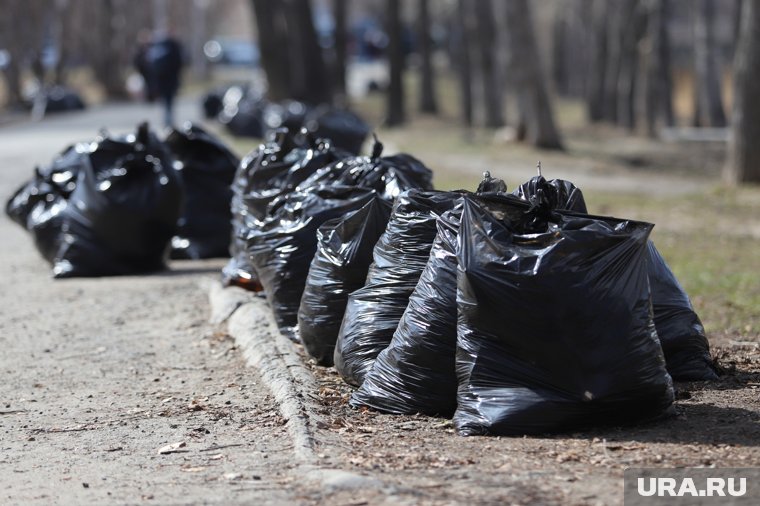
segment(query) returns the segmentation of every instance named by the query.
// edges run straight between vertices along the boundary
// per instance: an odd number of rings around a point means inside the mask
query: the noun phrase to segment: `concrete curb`
[[[286,427],[294,443],[294,455],[305,478],[318,484],[325,492],[332,493],[342,491],[374,489],[393,494],[395,489],[377,479],[338,469],[319,467],[317,448],[325,449],[330,443],[330,437],[318,429],[321,418],[319,414],[318,384],[312,373],[305,365],[296,345],[280,333],[274,320],[272,312],[264,298],[237,287],[223,288],[218,282],[208,285],[211,310],[210,322],[214,324],[227,324],[228,332],[235,340],[249,365],[257,369],[262,380],[274,396],[281,414],[287,421]]]
[[[282,416],[287,420],[287,428],[295,446],[294,453],[300,464],[314,464],[316,460],[315,446],[316,404],[310,397],[310,393],[318,391],[316,380],[300,359],[293,343],[281,335],[266,300],[238,287],[223,288],[218,284],[213,284],[210,291],[211,322],[220,324],[226,321],[229,333],[236,341],[249,365],[257,369],[262,379],[274,396]]]

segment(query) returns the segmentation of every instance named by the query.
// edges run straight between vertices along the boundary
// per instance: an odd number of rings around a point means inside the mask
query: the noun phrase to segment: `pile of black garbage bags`
[[[674,275],[649,238],[653,224],[588,214],[582,193],[572,182],[535,177],[509,194],[503,181],[486,176],[476,191],[435,191],[431,184],[431,171],[411,155],[382,156],[382,147],[377,141],[371,156],[351,156],[328,141],[281,130],[242,161],[233,185],[233,257],[223,272],[226,283],[264,291],[281,332],[301,344],[318,365],[335,367],[346,382],[357,387],[349,403],[393,414],[423,414],[452,418],[460,435],[516,435],[575,430],[603,425],[636,423],[673,414],[673,380],[708,380],[716,378],[703,326]]]
[[[205,117],[209,119],[215,118],[223,124],[232,135],[265,139],[278,129],[285,128],[291,132],[297,132],[305,127],[315,138],[329,138],[332,145],[355,155],[359,153],[371,129],[362,118],[348,109],[335,107],[325,104],[315,106],[296,100],[286,100],[279,102],[266,99],[261,91],[249,83],[237,83],[213,89],[203,97],[202,106]]]
[[[140,124],[134,134],[115,136],[103,132],[91,142],[83,142],[67,147],[47,166],[35,169],[34,175],[7,201],[6,214],[30,233],[40,254],[52,264],[54,277],[102,276],[147,273],[165,268],[166,257],[192,259],[228,256],[231,228],[231,185],[239,160],[217,139],[198,127],[189,124],[180,129],[172,129],[164,140],[160,140],[145,124]]]

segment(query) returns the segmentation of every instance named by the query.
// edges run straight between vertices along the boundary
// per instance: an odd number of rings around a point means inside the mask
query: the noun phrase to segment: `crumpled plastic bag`
[[[311,263],[298,313],[298,323],[301,341],[309,355],[316,359],[318,365],[332,366],[335,345],[350,293],[364,286],[376,242],[385,230],[392,205],[377,195],[361,208],[345,216],[325,222],[317,231],[318,244],[317,251]]]
[[[373,255],[374,260],[369,270],[365,286],[350,295],[336,344],[334,358],[335,367],[346,382],[359,386],[380,352],[388,346],[407,306],[408,301],[427,263],[436,233],[436,221],[439,216],[453,207],[462,192],[446,192],[410,190],[399,196],[393,208],[386,230],[377,242]]]
[[[664,259],[650,239],[647,252],[648,272],[655,324],[664,353],[668,370],[674,380],[680,381],[711,380],[717,378],[711,359],[709,345],[704,328],[688,297]],[[552,209],[565,209],[584,213],[588,211],[581,191],[569,181],[557,180],[547,181],[539,175],[518,188],[514,194],[525,200],[531,200],[540,189]]]
[[[306,188],[326,184],[357,186],[374,189],[379,195],[391,202],[404,191],[411,189],[432,190],[432,171],[419,160],[408,154],[399,154],[382,157],[383,144],[376,139],[371,156],[358,156],[344,158],[320,169],[300,184],[298,188]]]
[[[433,416],[451,417],[456,409],[457,379],[455,369],[455,357],[457,337],[457,312],[456,297],[457,275],[457,243],[463,202],[459,200],[454,208],[440,216],[437,221],[437,232],[428,260],[390,343],[378,356],[358,390],[352,394],[350,404],[355,407],[366,406],[391,414],[412,414],[421,413]],[[490,205],[495,212],[516,222],[524,218],[525,203],[515,197],[499,197],[489,190],[504,191],[506,187],[501,180],[494,180],[487,173],[479,188],[485,195],[468,195],[483,205]]]
[[[461,435],[517,435],[564,431],[596,425],[630,423],[671,413],[674,393],[652,318],[647,273],[647,241],[652,224],[554,211],[539,194],[528,212],[533,216],[524,230],[482,208],[475,200],[464,197],[458,257],[458,337],[456,362],[459,381],[458,406],[453,422]]]
[[[89,144],[81,143],[68,147],[56,156],[50,165],[35,169],[33,177],[21,186],[8,201],[6,205],[6,214],[15,222],[30,232],[39,251],[46,260],[52,262],[59,246],[62,223],[61,211],[66,207],[68,199],[75,188],[78,176],[88,158]]]
[[[717,379],[710,353],[709,345],[704,328],[698,316],[694,311],[688,296],[651,240],[648,245],[648,274],[651,293],[655,326],[663,349],[668,371],[675,381],[700,381]]]
[[[247,239],[247,248],[251,262],[263,287],[281,333],[297,341],[297,314],[311,262],[317,249],[317,229],[328,220],[343,216],[362,207],[377,196],[374,191],[362,188],[341,186],[322,186],[284,195],[272,203],[268,215],[260,226],[250,229]]]
[[[221,141],[198,126],[188,123],[180,129],[172,129],[165,140],[165,144],[175,159],[175,167],[181,176],[185,190],[184,208],[178,224],[177,234],[172,238],[172,246],[171,257],[179,259],[198,259],[228,256],[231,236],[231,210],[230,206],[232,195],[231,186],[239,160]]]
[[[169,246],[181,211],[183,190],[179,176],[172,166],[172,160],[163,144],[149,130],[147,124],[141,124],[136,134],[121,138],[109,137],[101,138],[91,146],[86,163],[79,174],[75,189],[61,214],[63,222],[60,248],[55,256],[53,271],[55,277],[100,276],[144,273],[164,268]]]
[[[316,171],[324,166],[349,155],[343,151],[333,148],[329,141],[316,140],[306,135],[292,133],[286,129],[280,129],[272,134],[269,141],[248,154],[240,163],[233,183],[232,212],[232,223],[231,260],[223,270],[223,280],[226,285],[232,284],[259,291],[260,285],[249,259],[246,247],[246,238],[252,228],[256,228],[267,215],[267,208],[276,198],[294,191],[298,185]]]

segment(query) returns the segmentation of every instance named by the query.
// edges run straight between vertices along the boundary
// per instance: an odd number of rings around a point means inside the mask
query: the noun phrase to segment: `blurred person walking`
[[[181,44],[169,34],[157,38],[149,45],[145,55],[148,70],[149,80],[146,84],[150,94],[151,90],[156,98],[160,99],[164,107],[164,122],[167,127],[174,125],[173,117],[174,101],[180,87],[180,80],[183,63],[183,50]]]

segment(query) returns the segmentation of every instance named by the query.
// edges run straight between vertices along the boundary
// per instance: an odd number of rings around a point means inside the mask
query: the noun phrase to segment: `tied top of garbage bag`
[[[465,197],[459,236],[457,305],[459,310],[458,327],[457,374],[459,379],[458,406],[453,422],[462,435],[486,434],[511,435],[565,431],[594,425],[626,423],[659,416],[669,411],[674,395],[651,314],[646,262],[646,245],[652,224],[551,210],[540,190],[529,211],[528,227],[498,218],[473,199]],[[543,221],[543,232],[536,228]]]
[[[324,166],[349,156],[345,151],[334,148],[330,141],[325,139],[316,139],[306,133],[291,135],[284,129],[277,132],[274,142],[264,145],[243,161],[247,168],[246,172],[247,176],[243,199],[248,214],[256,219],[262,220],[267,214],[267,207],[275,198],[293,191],[301,183]]]
[[[587,212],[585,201],[581,190],[575,186],[572,182],[559,179],[554,179],[547,181],[544,177],[539,175],[531,179],[514,190],[513,194],[524,200],[529,201],[541,190],[547,202],[547,206],[552,209],[563,209],[583,213]]]
[[[169,241],[174,232],[182,204],[183,190],[178,174],[172,167],[172,160],[164,146],[148,128],[147,124],[141,124],[136,134],[123,137],[105,137],[95,141],[64,214],[62,244],[56,256],[54,271],[56,277],[113,275],[146,272],[163,268]]]
[[[174,166],[181,176],[185,189],[185,197],[184,208],[178,224],[177,234],[172,240],[172,258],[195,259],[217,257],[227,257],[231,232],[231,215],[230,204],[232,196],[231,186],[239,161],[235,155],[219,140],[197,126],[188,123],[180,129],[172,129],[164,142],[175,159]]]
[[[247,246],[251,262],[265,291],[280,330],[289,337],[294,338],[297,321],[297,313],[311,262],[317,248],[317,229],[328,220],[343,216],[362,207],[377,196],[374,191],[362,188],[342,186],[324,186],[284,195],[272,202],[267,217],[256,227],[250,229],[247,238]]]
[[[383,144],[376,139],[371,156],[357,156],[344,159],[322,168],[302,183],[298,188],[303,188],[325,184],[334,184],[356,186],[374,189],[380,195],[387,200],[392,201],[404,191],[412,189],[432,190],[432,171],[417,159],[407,154],[400,154],[382,157]]]
[[[394,205],[386,230],[377,242],[373,254],[373,262],[369,270],[365,286],[350,295],[336,344],[334,358],[336,368],[347,383],[359,386],[379,353],[389,344],[414,289],[427,262],[436,232],[436,218],[452,208],[462,193],[433,191],[410,190],[401,194]]]
[[[221,140],[209,133],[199,126],[188,122],[180,128],[172,128],[164,141],[175,160],[181,164],[178,170],[188,170],[218,174],[231,184],[237,167],[240,161]]]

